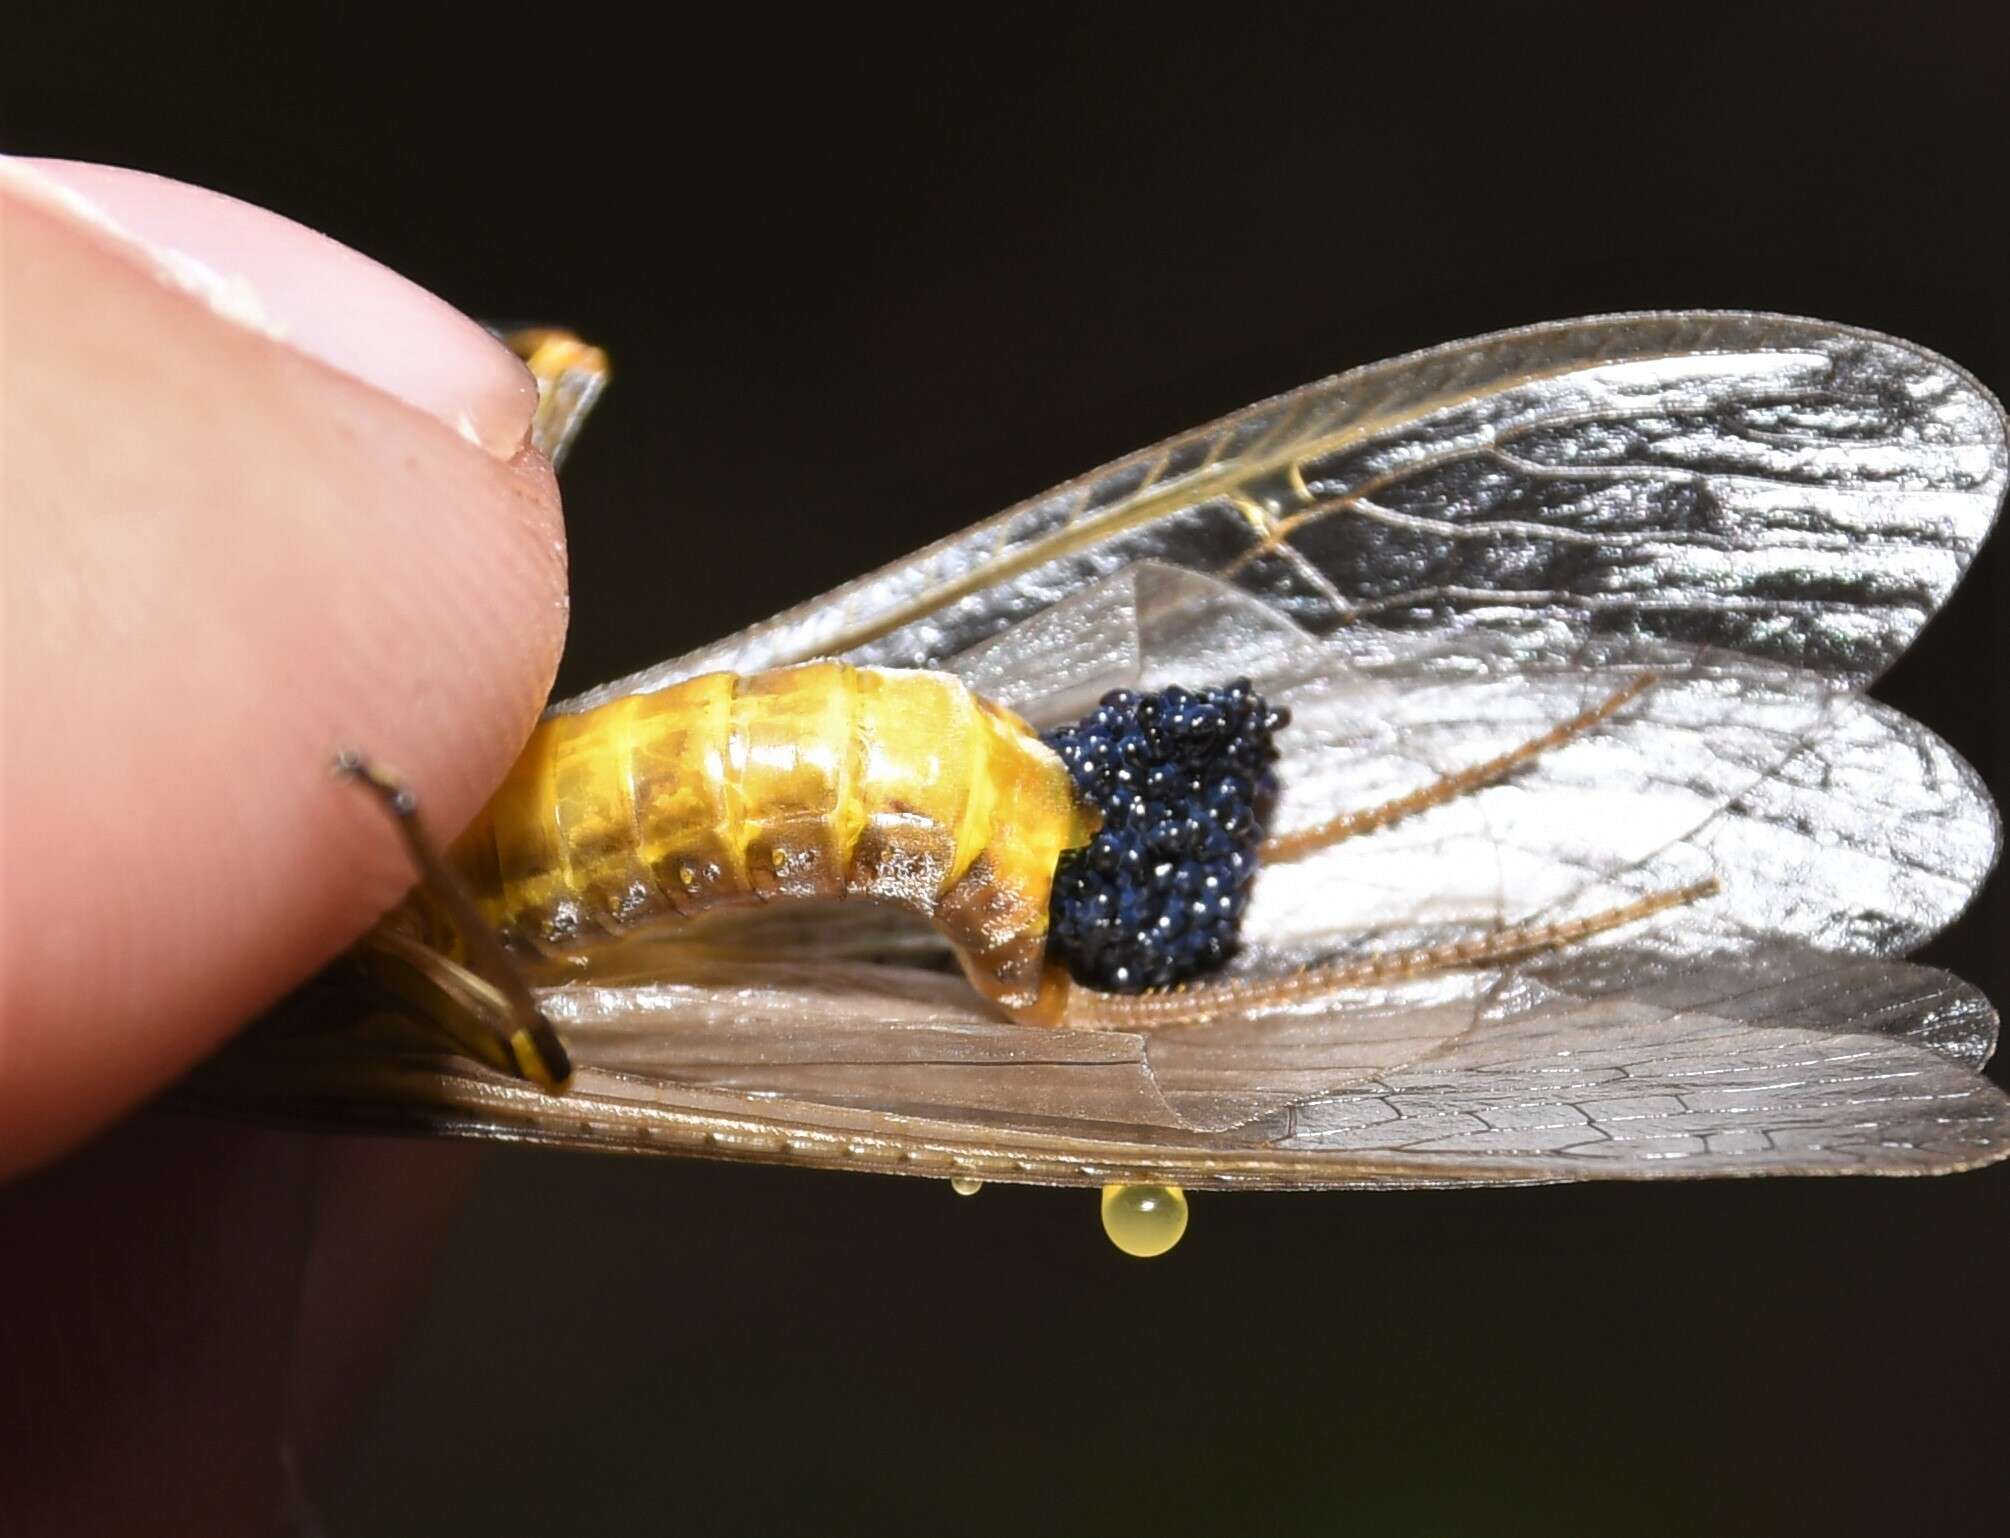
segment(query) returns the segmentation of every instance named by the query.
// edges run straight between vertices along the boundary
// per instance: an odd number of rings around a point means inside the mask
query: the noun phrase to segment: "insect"
[[[1908,343],[1831,324],[1764,315],[1672,312],[1529,326],[1355,370],[1168,440],[717,644],[554,707],[487,819],[449,852],[474,906],[418,914],[377,958],[396,995],[447,1024],[471,1011],[554,1026],[568,1064],[460,1028],[469,1059],[410,1029],[406,1010],[311,994],[205,1069],[186,1092],[198,1104],[310,1121],[995,1181],[1226,1189],[1410,1186],[1781,1173],[1931,1173],[1974,1167],[2010,1152],[2010,1102],[1982,1076],[1997,1020],[1978,991],[1900,958],[1956,916],[1988,874],[2001,833],[1979,778],[1929,732],[1860,694],[1943,601],[1986,536],[2010,474],[2003,410],[1961,369]],[[1222,803],[1257,857],[1224,944],[1185,940],[1189,975],[1123,923],[1097,930],[1096,863],[1112,830],[1136,829],[1150,879],[1206,884],[1169,855],[1227,859],[1211,823],[1158,851],[1149,840],[1222,765],[1135,795],[1138,816],[1088,794],[1085,754],[1111,773],[1146,701],[1206,718],[1205,736],[1244,743]],[[496,945],[504,935],[536,989],[515,1005],[478,975],[456,996],[428,957]],[[971,788],[1026,797],[1026,817],[972,818]],[[636,798],[705,791],[709,809],[638,816]],[[930,752],[965,799],[916,797]]]

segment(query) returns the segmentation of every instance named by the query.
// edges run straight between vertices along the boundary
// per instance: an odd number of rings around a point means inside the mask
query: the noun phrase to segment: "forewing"
[[[1987,531],[2010,473],[2002,408],[1959,367],[1908,343],[1832,324],[1767,315],[1672,312],[1587,319],[1518,329],[1370,365],[1260,404],[1099,470],[730,639],[570,701],[573,709],[712,669],[754,670],[827,654],[898,666],[936,666],[1126,565],[1145,559],[1223,576],[1317,634],[1372,654],[1384,638],[1425,635],[1508,649],[1525,663],[1618,663],[1667,641],[1804,667],[1858,685],[1886,667],[1949,592]]]

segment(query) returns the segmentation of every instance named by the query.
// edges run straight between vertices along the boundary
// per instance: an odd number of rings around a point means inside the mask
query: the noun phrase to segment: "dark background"
[[[2010,144],[2010,34],[1980,5],[1734,9],[1686,6],[1381,7],[917,26],[859,16],[822,32],[746,7],[743,25],[604,25],[548,7],[530,25],[472,10],[455,26],[177,10],[119,26],[12,17],[4,96],[8,148],[138,165],[234,193],[329,231],[480,316],[562,320],[612,347],[620,376],[567,476],[576,619],[560,688],[569,691],[723,633],[1140,444],[1340,367],[1515,323],[1649,305],[1777,308],[1869,325],[1940,349],[2010,395],[2003,163]],[[1185,1246],[1154,1265],[1122,1260],[1101,1239],[1091,1194],[996,1188],[961,1203],[937,1183],[511,1151],[493,1154],[327,1524],[333,1534],[776,1530],[803,1520],[838,1531],[1959,1532],[1999,1531],[2010,1492],[2005,1168],[1933,1182],[1786,1181],[1383,1196],[1199,1198]],[[2003,540],[1879,693],[1932,724],[2006,793],[2010,546]],[[1928,957],[2010,999],[2002,882]]]

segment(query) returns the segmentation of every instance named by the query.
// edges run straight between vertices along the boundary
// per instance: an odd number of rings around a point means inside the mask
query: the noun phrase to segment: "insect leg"
[[[539,385],[539,404],[531,427],[531,443],[546,455],[555,469],[561,465],[586,418],[612,375],[606,352],[559,328],[522,328],[502,332],[502,340],[523,360]]]
[[[416,798],[399,777],[361,755],[347,750],[337,755],[334,768],[370,792],[391,816],[426,889],[444,912],[467,950],[468,967],[397,932],[380,927],[368,947],[390,963],[391,977],[379,977],[418,1004],[475,1057],[554,1091],[564,1088],[571,1075],[570,1055],[554,1027],[540,1010],[525,977],[481,915],[467,888],[442,857],[420,821]],[[430,985],[430,995],[414,995],[413,984]]]
[[[1323,824],[1268,839],[1259,849],[1259,860],[1267,865],[1297,860],[1355,836],[1385,828],[1398,821],[1500,781],[1523,764],[1570,741],[1613,716],[1657,681],[1653,675],[1642,675],[1595,706],[1499,756],[1449,774],[1424,787],[1376,807],[1344,814]]]
[[[1714,877],[1686,886],[1650,894],[1633,902],[1574,919],[1514,926],[1438,946],[1393,951],[1314,967],[1283,977],[1226,979],[1178,990],[1132,995],[1103,994],[1081,987],[1071,988],[1063,1023],[1076,1029],[1123,1030],[1198,1023],[1307,1001],[1331,992],[1508,961],[1550,951],[1714,894],[1720,886]]]

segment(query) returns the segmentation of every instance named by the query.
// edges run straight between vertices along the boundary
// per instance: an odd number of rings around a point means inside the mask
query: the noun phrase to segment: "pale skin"
[[[424,790],[435,826],[458,827],[500,779],[543,705],[563,639],[565,588],[558,492],[545,462],[523,447],[535,392],[520,364],[478,328],[384,270],[281,220],[150,179],[73,170],[66,177],[131,229],[223,247],[195,253],[217,272],[245,274],[291,345],[235,324],[163,278],[142,252],[5,186],[4,496],[6,567],[4,949],[0,949],[0,1173],[19,1171],[72,1146],[207,1054],[244,1020],[347,945],[411,883],[410,868],[378,813],[327,775],[335,747],[364,741]]]
[[[21,1516],[91,1517],[97,1530],[261,1531],[313,1481],[333,1435],[423,1276],[425,1249],[466,1170],[461,1150],[308,1138],[149,1116],[102,1134],[351,941],[410,884],[410,866],[378,810],[328,774],[335,747],[365,741],[423,788],[436,827],[458,827],[500,779],[547,696],[565,627],[565,573],[558,496],[548,465],[524,446],[535,391],[519,363],[475,326],[392,273],[273,215],[134,173],[15,163],[0,178],[0,526],[5,543],[4,829],[0,829],[0,1178],[35,1173],[0,1193],[6,1253],[0,1307],[33,1327],[0,1333],[0,1421],[22,1428],[0,1454],[0,1505]],[[175,277],[191,260],[226,277],[226,309],[250,293],[285,341],[231,319]],[[135,240],[64,206],[51,181],[85,196]]]

